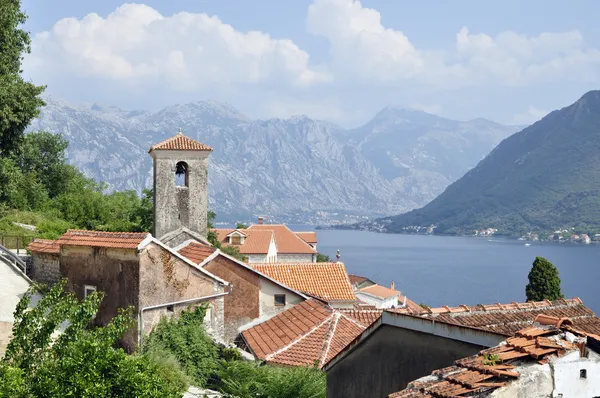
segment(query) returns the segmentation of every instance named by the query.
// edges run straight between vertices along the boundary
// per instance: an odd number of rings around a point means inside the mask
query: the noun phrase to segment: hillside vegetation
[[[583,232],[600,232],[600,91],[590,91],[570,106],[553,112],[536,123],[504,140],[479,164],[423,208],[386,219],[388,232],[402,232],[404,227],[437,225],[435,233],[469,233],[476,229],[497,228],[501,234],[518,235],[530,231],[549,231],[565,227],[572,227]]]

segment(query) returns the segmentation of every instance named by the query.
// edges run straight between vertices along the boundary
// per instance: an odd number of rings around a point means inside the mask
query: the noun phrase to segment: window
[[[235,234],[230,237],[230,244],[234,244],[239,245],[241,244],[241,236],[237,234]]]
[[[585,369],[581,369],[580,372],[580,378],[585,379],[587,378],[587,370]]]
[[[98,291],[97,290],[96,286],[86,285],[84,287],[84,298],[93,293],[94,292]]]
[[[188,166],[186,162],[181,161],[176,164],[175,175],[176,186],[183,187],[183,186],[188,187],[189,185],[189,174],[188,170],[189,170]]]
[[[172,305],[170,305],[166,307],[167,312],[172,313],[174,312],[174,306]]]
[[[285,306],[286,304],[286,298],[285,294],[275,294],[274,296],[274,300],[275,306]]]

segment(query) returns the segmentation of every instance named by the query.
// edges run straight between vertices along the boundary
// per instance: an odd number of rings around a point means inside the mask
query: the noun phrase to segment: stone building
[[[262,322],[306,300],[308,296],[287,286],[280,282],[256,270],[250,266],[222,252],[218,249],[202,245],[195,242],[187,242],[178,249],[179,253],[209,272],[231,283],[233,287],[229,295],[224,298],[224,337],[226,342],[233,342],[238,336],[242,327],[252,323]]]
[[[204,302],[209,304],[206,322],[208,329],[218,338],[223,338],[224,318],[223,299],[230,291],[230,284],[222,279],[212,274],[173,250],[147,233],[128,233],[70,230],[56,241],[60,246],[60,270],[62,275],[68,279],[68,286],[81,300],[93,291],[103,291],[104,297],[94,322],[100,325],[107,324],[117,313],[119,308],[133,307],[137,318],[137,326],[126,334],[122,340],[123,345],[129,350],[133,349],[163,316],[170,316],[187,308],[191,305],[198,305]]]
[[[55,242],[57,241],[42,239],[36,239],[29,244],[28,249],[31,253],[31,278],[36,281],[47,284],[52,284],[61,279],[59,263],[60,255],[60,246]]]
[[[153,159],[154,183],[154,228],[153,235],[162,241],[168,241],[169,245],[173,247],[191,238],[190,233],[205,238],[207,234],[208,192],[208,157],[212,150],[209,146],[203,144],[184,135],[180,131],[177,135],[151,147],[149,152]],[[173,235],[174,231],[180,231],[183,236],[179,240],[174,236],[170,236],[166,239],[167,234]]]

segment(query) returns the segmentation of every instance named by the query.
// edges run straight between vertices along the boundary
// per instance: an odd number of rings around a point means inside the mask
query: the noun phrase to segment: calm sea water
[[[534,242],[528,248],[523,241],[499,239],[390,234],[381,234],[370,232],[334,230],[318,230],[318,251],[335,258],[336,250],[340,248],[341,258],[350,273],[368,277],[381,284],[389,285],[393,280],[396,287],[417,303],[424,303],[433,306],[469,304],[509,303],[513,301],[525,301],[525,287],[528,282],[527,275],[536,256],[546,257],[559,269],[564,297],[580,297],[587,306],[600,315],[600,244],[581,245]],[[311,230],[305,226],[290,226],[295,230]]]

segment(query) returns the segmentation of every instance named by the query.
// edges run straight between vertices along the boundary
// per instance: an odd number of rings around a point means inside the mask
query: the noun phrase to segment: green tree
[[[4,358],[0,363],[0,396],[5,397],[89,397],[180,397],[186,386],[184,378],[164,377],[161,365],[147,356],[134,355],[129,357],[121,348],[115,348],[115,343],[133,324],[131,309],[121,311],[106,327],[88,327],[97,311],[102,299],[102,293],[93,293],[81,302],[71,293],[65,292],[66,281],[62,280],[47,291],[34,307],[30,305],[32,297],[36,292],[35,287],[30,289],[20,301],[16,308],[12,339],[9,344]],[[56,334],[60,325],[68,325],[62,333]]]
[[[5,155],[16,149],[23,137],[25,129],[32,119],[38,115],[39,109],[44,103],[40,96],[45,88],[26,81],[21,76],[21,65],[24,54],[30,53],[30,34],[19,27],[27,20],[26,14],[21,11],[21,0],[0,0],[0,155]]]
[[[236,225],[236,229],[247,229],[248,227],[249,226],[243,223],[237,222]]]
[[[317,253],[317,257],[316,261],[319,262],[331,262],[331,260],[329,256],[321,253]]]
[[[526,288],[526,293],[527,301],[557,300],[563,297],[560,286],[561,282],[558,271],[552,263],[543,257],[536,257],[528,276],[529,282]]]

